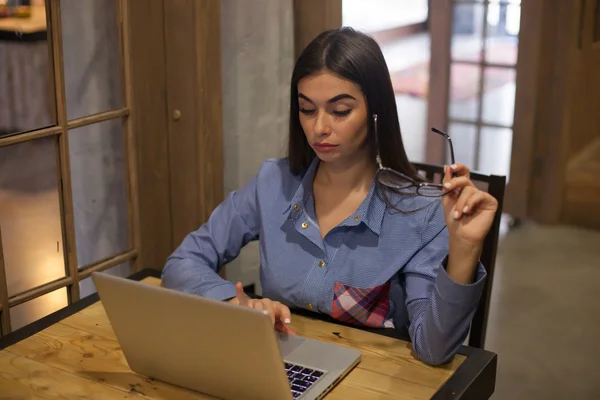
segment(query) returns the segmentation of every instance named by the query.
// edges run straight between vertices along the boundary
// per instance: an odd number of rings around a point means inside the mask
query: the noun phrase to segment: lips
[[[314,143],[313,146],[315,150],[316,151],[320,153],[324,153],[333,151],[338,146],[328,143]]]

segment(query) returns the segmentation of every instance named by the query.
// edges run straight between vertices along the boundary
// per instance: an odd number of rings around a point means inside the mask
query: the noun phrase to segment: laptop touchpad
[[[305,339],[297,336],[292,335],[288,335],[277,332],[277,337],[278,339],[281,356],[285,358],[290,354],[297,348],[304,343]]]

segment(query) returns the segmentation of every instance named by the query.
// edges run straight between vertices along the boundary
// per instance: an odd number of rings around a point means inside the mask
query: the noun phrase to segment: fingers
[[[276,314],[279,319],[279,320],[285,324],[289,324],[291,321],[291,313],[288,307],[282,304],[283,303],[276,302],[275,304]]]
[[[240,305],[244,306],[248,306],[249,300],[248,296],[244,293],[243,288],[243,286],[241,282],[237,282],[236,285],[236,296]]]
[[[295,334],[295,332],[288,326],[291,322],[291,312],[289,308],[280,302],[273,301],[267,298],[259,299],[250,299],[243,291],[243,287],[239,281],[236,285],[236,295],[240,305],[255,309],[256,310],[262,311],[268,314],[276,330],[284,333]]]
[[[451,164],[450,168],[452,172],[456,176],[463,176],[469,178],[470,178],[470,169],[465,164],[461,163],[457,163],[452,165]]]
[[[492,196],[488,193],[478,190],[466,200],[464,206],[460,211],[464,214],[472,214],[476,209],[480,208],[488,208],[488,206],[490,210],[496,211],[498,205],[498,201]]]
[[[267,312],[271,320],[271,323],[274,325],[276,321],[276,317],[275,313],[274,302],[269,299],[259,299],[261,300],[257,300],[253,303],[255,303],[254,308],[259,310],[263,310]]]
[[[457,163],[449,166],[444,166],[444,176],[443,183],[450,181],[454,177],[465,177],[470,180],[470,169],[465,165],[461,163]]]
[[[271,322],[275,325],[278,321],[286,325],[291,322],[291,313],[288,307],[279,302],[275,302],[269,299],[261,299],[255,301],[260,304],[261,302],[260,306],[257,304],[254,308],[262,309],[268,312],[271,319]]]
[[[296,333],[289,325],[291,321],[291,313],[288,307],[283,304],[276,302],[276,315],[278,315],[275,325],[275,329],[280,332],[287,334],[296,335]]]
[[[493,211],[497,210],[497,200],[488,193],[481,191],[474,187],[467,187],[456,202],[452,216],[455,219],[459,219],[465,215],[469,215],[473,214],[475,210],[484,208]]]
[[[452,217],[455,219],[460,219],[465,212],[469,210],[473,203],[471,199],[474,196],[478,196],[481,192],[473,186],[466,186],[462,191],[454,206],[452,213]],[[466,205],[469,204],[470,206]]]
[[[450,195],[454,198],[458,198],[461,194],[464,188],[469,187],[474,187],[473,183],[472,183],[468,177],[462,176],[460,177],[453,178],[444,183],[445,190],[450,191]]]
[[[451,170],[450,166],[444,165],[444,176],[442,180],[442,183],[446,184],[448,182],[452,179],[452,168]]]
[[[282,322],[280,321],[282,320],[277,320],[275,324],[275,330],[286,334],[295,335],[297,334],[290,326]]]
[[[463,187],[468,186],[473,186],[473,184],[468,177],[461,176],[461,177],[452,178],[452,179],[444,183],[444,187],[447,189],[452,190]]]

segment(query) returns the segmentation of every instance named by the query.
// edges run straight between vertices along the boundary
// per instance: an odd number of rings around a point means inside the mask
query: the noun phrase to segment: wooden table
[[[131,398],[192,400],[213,398],[135,374],[129,368],[98,296],[94,294],[37,322],[0,339],[0,399],[116,399]],[[496,355],[487,351],[464,347],[459,355],[449,364],[439,367],[428,366],[413,358],[411,343],[394,338],[353,328],[304,315],[294,315],[292,326],[300,335],[359,349],[363,352],[363,361],[325,398],[330,399],[450,399],[465,398],[482,399],[489,398],[494,391],[496,368]],[[157,271],[145,270],[131,277],[152,284],[160,284]]]

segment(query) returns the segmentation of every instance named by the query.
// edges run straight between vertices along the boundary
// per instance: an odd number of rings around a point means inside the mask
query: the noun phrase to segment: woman
[[[469,179],[469,169],[460,163],[445,167],[444,196],[429,197],[415,186],[398,184],[421,180],[407,159],[402,142],[394,95],[387,67],[379,46],[372,38],[347,28],[322,32],[300,55],[292,75],[288,158],[266,160],[254,178],[219,205],[204,225],[188,235],[167,261],[161,277],[166,287],[268,311],[277,330],[290,333],[290,306],[326,313],[341,321],[363,326],[408,328],[416,355],[425,362],[436,365],[448,362],[465,339],[484,284],[485,271],[478,261],[485,237],[491,226],[498,205],[493,197],[476,189]],[[263,300],[250,299],[243,293],[241,283],[236,285],[219,277],[217,273],[221,266],[235,258],[243,246],[259,239]]]

